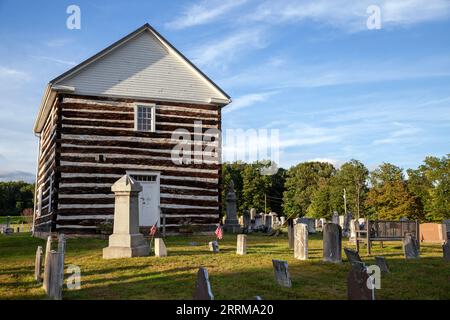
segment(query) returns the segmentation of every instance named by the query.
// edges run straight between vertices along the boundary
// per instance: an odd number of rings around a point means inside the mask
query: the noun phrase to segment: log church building
[[[141,183],[143,189],[139,196],[139,214],[140,226],[148,227],[156,223],[161,226],[164,215],[166,232],[178,234],[180,227],[191,226],[198,232],[210,232],[219,221],[220,205],[220,139],[216,136],[217,147],[215,161],[200,163],[193,161],[186,165],[172,162],[171,153],[179,141],[172,136],[173,130],[182,129],[193,137],[200,134],[200,144],[208,129],[221,129],[221,109],[232,101],[230,97],[153,28],[146,24],[88,59],[49,82],[45,90],[34,126],[34,132],[39,138],[39,146],[33,227],[35,236],[44,236],[51,232],[79,235],[92,235],[98,232],[100,223],[114,219],[114,195],[111,190],[111,185],[126,173]],[[197,131],[201,120],[201,132]]]

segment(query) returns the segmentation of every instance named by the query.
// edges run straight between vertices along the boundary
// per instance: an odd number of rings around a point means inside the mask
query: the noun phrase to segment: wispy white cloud
[[[401,143],[417,141],[416,138],[417,138],[416,134],[420,132],[421,130],[413,125],[396,122],[392,125],[397,128],[388,134],[387,138],[377,139],[373,141],[373,145],[390,144]]]
[[[266,101],[269,97],[279,92],[277,91],[272,91],[268,92],[264,92],[247,94],[236,98],[231,104],[224,109],[223,113],[228,113],[254,105],[255,103],[262,102]]]
[[[47,46],[51,48],[56,48],[65,46],[71,43],[73,43],[74,40],[69,38],[57,38],[59,39],[54,39],[46,41],[45,44]]]
[[[32,56],[33,58],[50,61],[53,62],[60,64],[71,66],[73,66],[77,63],[73,61],[64,60],[52,57],[46,56]]]
[[[203,67],[217,67],[226,68],[227,64],[233,61],[233,60],[251,49],[261,49],[267,46],[267,42],[261,29],[255,29],[251,30],[247,30],[232,34],[222,39],[196,47],[190,55],[195,63]]]
[[[240,72],[219,81],[224,87],[234,87],[239,88],[244,86],[249,87],[262,88],[266,90],[274,90],[286,88],[315,88],[340,85],[363,84],[379,82],[450,76],[450,59],[447,57],[429,57],[422,59],[416,59],[416,63],[412,67],[410,61],[397,59],[389,61],[357,61],[353,59],[351,62],[344,60],[312,64],[308,63],[300,63],[296,61],[291,61],[280,67],[269,63],[261,63],[239,71]]]
[[[384,0],[375,2],[372,0],[335,0],[331,1],[325,0],[307,0],[303,1],[289,0],[281,0],[277,1],[266,1],[258,6],[256,10],[248,15],[248,19],[278,24],[281,23],[292,23],[310,20],[318,24],[328,25],[351,32],[367,30],[366,23],[369,16],[366,10],[371,5],[379,5],[381,12],[382,28],[399,25],[404,26],[424,22],[443,19],[450,16],[450,2],[446,0],[431,0],[427,1],[419,0]]]
[[[19,70],[7,67],[1,66],[0,67],[0,80],[17,81],[27,81],[31,80],[31,76],[29,73]]]
[[[181,29],[185,28],[204,24],[212,22],[223,16],[231,11],[247,2],[247,0],[212,0],[208,1],[203,1],[199,3],[194,4],[190,6],[184,10],[180,17],[166,24],[166,27],[174,29]]]

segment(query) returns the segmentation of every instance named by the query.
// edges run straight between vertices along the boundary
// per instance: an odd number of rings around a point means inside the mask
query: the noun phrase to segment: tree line
[[[337,168],[327,162],[305,162],[297,164],[287,170],[280,168],[275,175],[261,175],[261,168],[268,165],[268,162],[245,163],[241,162],[225,163],[222,167],[222,201],[223,215],[225,212],[225,197],[228,184],[232,178],[235,184],[235,191],[238,198],[238,207],[240,212],[254,208],[259,212],[268,212],[273,211],[290,218],[305,216],[330,219],[334,212],[341,214],[347,211],[355,217],[364,217],[383,220],[397,220],[403,217],[423,221],[440,221],[450,218],[450,153],[442,158],[427,156],[418,168],[405,170],[390,163],[384,163],[371,171],[360,161],[352,159]]]
[[[0,216],[10,216],[19,215],[26,209],[33,208],[34,192],[34,184],[30,184],[22,181],[10,181],[8,182],[0,182]]]

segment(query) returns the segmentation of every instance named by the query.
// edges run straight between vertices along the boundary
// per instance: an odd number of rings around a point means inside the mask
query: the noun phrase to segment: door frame
[[[126,174],[130,176],[133,175],[153,176],[156,176],[156,180],[158,191],[157,207],[159,218],[157,222],[157,226],[161,225],[160,224],[161,215],[160,204],[161,195],[160,180],[161,172],[157,171],[137,170],[126,170]],[[140,183],[142,182],[137,181]]]

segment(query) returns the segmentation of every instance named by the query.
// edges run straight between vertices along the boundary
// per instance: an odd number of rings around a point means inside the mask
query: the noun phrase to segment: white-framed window
[[[151,132],[155,132],[155,114],[156,104],[135,104],[135,115],[134,119],[135,125],[135,131]]]

